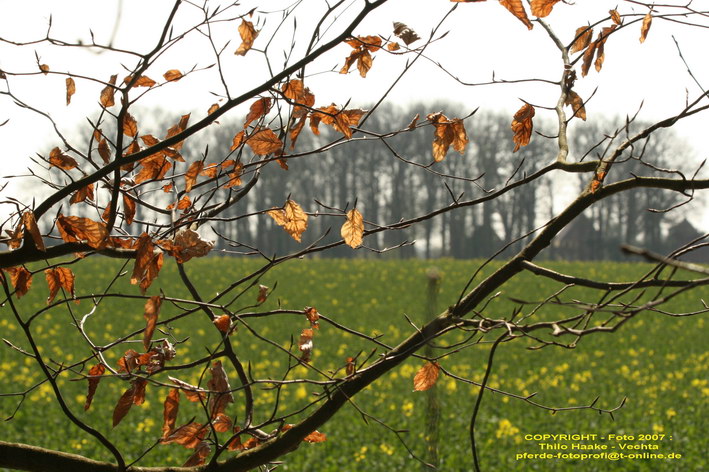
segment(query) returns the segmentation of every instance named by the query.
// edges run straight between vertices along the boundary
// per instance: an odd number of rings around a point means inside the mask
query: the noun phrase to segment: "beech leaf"
[[[585,121],[587,117],[583,100],[577,93],[572,90],[570,90],[567,94],[565,105],[569,105],[571,106],[575,116]]]
[[[525,103],[515,114],[511,126],[511,128],[514,134],[513,139],[515,146],[513,152],[517,152],[520,148],[529,144],[533,128],[533,123],[532,119],[535,114],[535,110],[533,106]]]
[[[49,162],[50,166],[54,166],[64,170],[70,170],[79,166],[75,159],[61,152],[61,151],[58,147],[54,147],[50,153]]]
[[[215,361],[209,369],[211,377],[207,384],[210,391],[208,402],[208,410],[212,418],[215,418],[219,413],[223,413],[226,408],[228,403],[233,403],[234,400],[226,373],[220,361]]]
[[[547,17],[551,12],[555,4],[561,0],[531,0],[531,14],[539,18]]]
[[[575,33],[575,39],[571,46],[570,52],[575,53],[583,50],[588,47],[592,40],[593,33],[593,29],[589,26],[582,26],[577,29]]]
[[[167,438],[172,433],[174,429],[179,408],[179,394],[180,390],[177,388],[171,388],[164,402],[164,410],[163,415],[164,417],[162,429],[163,433],[163,438]]]
[[[643,19],[641,27],[640,43],[644,43],[646,39],[650,29],[652,22],[652,17],[651,12],[648,12]]]
[[[394,34],[398,37],[402,39],[407,46],[416,41],[421,39],[414,30],[407,26],[406,24],[398,22],[393,22],[394,30]]]
[[[166,72],[163,75],[166,81],[171,82],[177,81],[181,79],[183,76],[182,72],[176,69],[171,69]]]
[[[95,365],[89,370],[88,375],[88,389],[86,399],[84,406],[84,411],[89,409],[96,391],[102,375],[104,374],[106,369],[103,364],[100,363]]]
[[[364,223],[362,214],[356,208],[349,211],[346,216],[346,220],[341,229],[341,234],[346,244],[353,248],[359,247],[362,243],[362,239],[364,231]]]
[[[131,382],[131,385],[122,395],[119,399],[114,409],[113,416],[113,427],[115,428],[121,421],[126,415],[134,403],[135,392],[136,388],[136,384]]]
[[[413,383],[414,383],[414,391],[424,391],[430,389],[437,381],[439,374],[440,367],[438,363],[434,362],[428,362],[423,365],[415,375]]]
[[[15,290],[15,294],[18,299],[25,295],[32,285],[32,275],[23,265],[18,267],[11,267],[4,270],[10,273],[11,282]]]
[[[301,236],[307,228],[308,220],[308,216],[297,203],[291,200],[287,200],[283,208],[270,210],[266,213],[272,217],[279,226],[283,227],[286,232],[297,241],[301,243]]]
[[[56,225],[62,239],[66,242],[85,242],[91,247],[97,249],[103,249],[107,245],[108,233],[107,226],[103,223],[94,221],[88,218],[72,216],[63,216],[61,213],[56,220]]]
[[[26,211],[22,216],[22,223],[25,229],[31,236],[36,248],[41,251],[45,251],[45,246],[41,235],[33,212],[31,211]]]
[[[69,77],[65,79],[66,89],[66,105],[69,105],[71,101],[72,96],[74,95],[76,91],[76,87],[74,79],[71,77]]]
[[[117,79],[117,75],[112,75],[107,85],[102,89],[99,100],[102,106],[106,108],[113,106],[115,103],[114,99],[116,79]]]
[[[259,156],[263,156],[280,151],[283,147],[283,143],[274,132],[274,131],[269,128],[262,128],[257,130],[250,136],[248,138],[246,142],[255,154]]]
[[[50,293],[47,300],[47,304],[50,304],[54,299],[60,288],[62,288],[71,294],[72,298],[75,296],[75,275],[69,268],[61,267],[57,267],[44,270]]]
[[[239,33],[242,40],[241,44],[234,54],[237,55],[243,56],[252,48],[253,44],[259,33],[255,28],[252,22],[248,21],[242,19],[242,22],[238,28]]]
[[[162,301],[161,296],[152,296],[147,301],[144,308],[144,317],[146,321],[146,327],[144,331],[143,342],[144,349],[147,351],[150,347],[152,336],[154,332],[158,317]]]
[[[503,6],[518,19],[527,26],[529,30],[533,29],[533,25],[529,19],[525,10],[523,4],[522,0],[499,0],[500,4]]]

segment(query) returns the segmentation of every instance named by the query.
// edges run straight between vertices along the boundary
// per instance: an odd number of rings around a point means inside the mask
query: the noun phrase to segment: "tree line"
[[[282,231],[274,231],[276,223],[265,215],[254,221],[246,215],[282,205],[289,196],[304,204],[304,209],[311,214],[309,238],[327,244],[341,237],[332,220],[318,216],[332,215],[331,209],[359,208],[369,227],[385,226],[456,203],[465,198],[481,198],[535,173],[554,158],[557,146],[552,139],[535,139],[517,153],[512,153],[509,114],[479,111],[469,118],[471,144],[463,155],[456,155],[434,166],[431,157],[431,129],[423,128],[402,134],[385,134],[392,124],[432,109],[445,109],[462,116],[472,112],[450,103],[412,104],[403,107],[383,106],[367,123],[371,130],[354,146],[326,146],[312,162],[290,157],[287,165],[271,164],[260,169],[261,176],[244,204],[231,207],[210,225],[218,235],[216,248],[226,254],[260,252],[268,257],[298,250],[299,244]],[[416,226],[372,234],[365,241],[364,248],[354,252],[345,247],[332,248],[327,257],[369,257],[381,253],[400,258],[422,257],[485,258],[498,253],[502,257],[514,254],[562,204],[563,196],[557,195],[558,182],[546,175],[521,188],[457,212],[445,212]],[[546,258],[569,260],[622,260],[621,244],[631,244],[661,253],[670,251],[701,234],[674,208],[684,200],[675,192],[657,192],[650,188],[617,194],[586,211],[545,254]],[[614,176],[615,181],[635,175],[654,176],[672,165],[670,156],[691,154],[686,144],[671,131],[667,130],[645,141],[637,156],[623,161],[624,172]],[[188,144],[183,151],[187,162],[227,153],[238,123],[226,121],[209,129],[199,144]],[[610,141],[614,123],[606,117],[576,126],[570,136],[572,149],[593,149],[586,158],[598,158]],[[323,130],[321,136],[303,136],[301,146],[316,150],[336,137],[333,131]],[[169,192],[139,196],[161,208],[176,204]],[[186,171],[186,164],[175,163],[174,174],[178,178]],[[537,131],[541,136],[554,125],[541,122]],[[88,208],[75,206],[70,212],[85,217]],[[587,184],[585,175],[576,176],[579,191]],[[141,222],[144,209],[138,206],[135,221]],[[167,129],[171,124],[156,122],[156,129]],[[243,175],[244,185],[251,176]],[[600,135],[606,139],[593,142]]]

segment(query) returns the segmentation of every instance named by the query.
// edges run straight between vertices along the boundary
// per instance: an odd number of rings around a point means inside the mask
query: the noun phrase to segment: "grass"
[[[706,469],[708,452],[705,430],[709,389],[705,319],[701,317],[673,318],[645,312],[628,322],[618,333],[587,336],[573,351],[554,347],[530,351],[531,341],[519,340],[499,346],[489,386],[521,395],[537,392],[534,400],[553,407],[586,405],[598,396],[597,407],[614,408],[627,396],[626,405],[612,417],[585,410],[553,414],[503,395],[486,393],[478,420],[477,437],[482,470],[677,471]],[[404,339],[413,330],[404,315],[419,324],[426,316],[426,269],[435,264],[443,275],[440,297],[441,308],[455,302],[476,261],[434,261],[306,260],[291,262],[268,273],[260,282],[275,289],[262,309],[316,307],[320,313],[367,334],[377,334],[390,346]],[[281,470],[348,471],[398,471],[421,467],[408,453],[395,434],[375,422],[365,423],[357,409],[347,406],[320,430],[329,438],[321,444],[305,444],[285,458]],[[121,424],[111,429],[112,410],[128,383],[112,377],[101,381],[91,409],[83,411],[87,383],[66,372],[58,379],[65,398],[78,417],[93,424],[133,460],[161,437],[162,403],[168,390],[148,385],[145,404],[133,407]],[[525,434],[665,434],[657,452],[683,454],[680,460],[516,460],[516,454],[541,452],[537,441],[525,440]],[[13,420],[2,424],[1,440],[25,442],[109,460],[109,456],[94,439],[70,424],[62,414],[47,382],[31,391]],[[358,407],[396,429],[409,431],[402,436],[416,455],[425,455],[425,393],[412,392],[412,379],[423,361],[411,358],[355,398]],[[443,376],[436,385],[441,405],[440,471],[472,471],[467,425],[478,388]],[[73,325],[67,306],[80,318],[93,306],[87,301],[54,308],[40,315],[32,326],[44,357],[65,365],[90,354]],[[87,321],[86,330],[97,343],[109,343],[120,334],[144,327],[142,299],[107,298]],[[324,371],[340,369],[348,356],[371,351],[373,345],[322,322],[314,340],[313,365]],[[258,266],[255,261],[212,257],[188,262],[187,269],[205,299]],[[279,377],[288,363],[288,356],[241,326],[231,339],[243,361],[249,363],[254,377]],[[198,314],[170,323],[172,337],[189,341],[178,345],[176,362],[188,362],[206,355],[205,346],[214,348],[220,339],[204,315]],[[0,349],[0,392],[23,391],[42,378],[33,361],[4,345]],[[538,300],[561,286],[525,273],[488,305],[487,314],[506,318],[516,307],[509,298]],[[287,347],[309,325],[302,315],[282,315],[277,320],[249,319],[250,330]],[[101,293],[122,263],[90,258],[74,266],[79,294]],[[640,264],[556,263],[553,267],[567,273],[630,280],[650,267]],[[480,381],[483,377],[489,342],[440,361],[449,372]],[[192,452],[175,445],[156,445],[142,465],[181,465]],[[187,298],[173,264],[168,262],[149,293]],[[41,273],[36,275],[31,291],[17,303],[24,318],[45,306],[46,286]],[[280,401],[290,409],[311,401],[318,390],[308,383],[285,387]],[[1,335],[23,349],[30,349],[6,304],[0,311]],[[677,311],[696,311],[709,293],[704,289],[672,301]],[[258,389],[256,404],[261,419],[275,406],[275,392]],[[196,405],[187,403],[183,395],[178,425],[201,413]],[[18,397],[0,397],[0,416],[11,415]],[[135,295],[139,292],[122,277],[111,291]],[[200,382],[201,369],[171,374],[191,383]],[[255,288],[244,293],[234,306],[251,306],[257,297]],[[540,319],[557,316],[566,308],[549,306],[535,316]],[[113,363],[129,347],[140,349],[138,343],[110,350],[106,356]],[[567,297],[594,300],[588,290],[574,289]],[[243,419],[238,401],[228,412],[237,422]],[[166,302],[159,317],[165,319],[178,310]],[[453,332],[440,342],[451,343],[462,339],[465,333]],[[300,366],[290,376],[316,377]],[[237,375],[227,369],[233,387]]]

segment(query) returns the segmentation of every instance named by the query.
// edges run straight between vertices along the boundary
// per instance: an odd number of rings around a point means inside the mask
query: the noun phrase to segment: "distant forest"
[[[246,198],[216,219],[212,228],[232,243],[220,240],[222,254],[251,253],[256,246],[267,256],[288,254],[318,239],[322,244],[340,240],[339,228],[333,219],[317,217],[355,206],[363,213],[368,228],[394,223],[444,207],[460,199],[479,198],[538,170],[556,157],[555,140],[544,138],[546,124],[535,118],[535,133],[530,144],[513,155],[509,115],[477,112],[466,123],[471,144],[464,156],[451,151],[445,161],[431,165],[432,128],[425,127],[399,135],[377,135],[398,127],[403,129],[418,112],[423,120],[428,112],[442,110],[450,117],[464,117],[471,112],[450,104],[415,104],[404,108],[380,107],[362,127],[369,132],[355,134],[351,143],[343,142],[322,151],[316,159],[289,158],[287,171],[275,161],[262,168],[262,177]],[[367,236],[360,251],[341,246],[328,253],[330,257],[371,257],[383,251],[386,257],[417,257],[486,258],[498,252],[501,258],[512,255],[539,224],[560,211],[564,196],[554,195],[566,188],[578,189],[587,185],[588,176],[563,174],[564,183],[551,180],[560,176],[549,175],[485,203],[450,213],[445,212],[414,227]],[[628,243],[664,254],[701,235],[685,218],[683,208],[669,211],[683,202],[681,194],[642,188],[612,197],[586,211],[546,253],[548,259],[583,260],[623,260],[619,245]],[[653,176],[660,168],[679,167],[673,160],[691,155],[687,146],[669,131],[647,141],[642,149],[634,149],[634,154],[643,156],[642,161],[628,156],[606,179],[606,183],[638,175]],[[177,163],[168,175],[182,175],[192,160],[205,158],[206,163],[223,161],[242,122],[224,122],[209,129],[207,142],[188,140],[181,151],[188,163]],[[309,228],[302,243],[296,243],[265,214],[254,219],[244,216],[282,205],[289,196],[310,213]],[[615,130],[611,120],[574,121],[571,150],[588,150],[588,156],[571,155],[571,159],[600,158],[608,143],[590,141]],[[339,136],[322,128],[319,138],[303,132],[296,150],[319,148]],[[96,219],[103,211],[84,205],[70,205],[67,200],[61,212]],[[177,201],[175,192],[138,196],[162,209]],[[178,117],[153,117],[156,137],[161,137]],[[136,236],[141,233],[141,205],[129,230]],[[633,132],[641,129],[642,124],[634,124]],[[247,163],[249,157],[246,153],[239,157]],[[245,183],[251,176],[242,176]]]

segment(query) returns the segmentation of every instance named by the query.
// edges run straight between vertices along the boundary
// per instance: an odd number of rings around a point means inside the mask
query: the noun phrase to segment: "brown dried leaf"
[[[295,148],[295,145],[298,137],[304,127],[306,121],[307,115],[304,114],[289,131],[289,137],[291,141],[291,147],[290,145],[291,150]]]
[[[438,363],[434,362],[428,362],[418,370],[414,378],[414,391],[424,391],[430,389],[437,381],[439,374],[440,367]]]
[[[94,188],[93,184],[89,184],[86,186],[81,188],[75,192],[70,200],[70,204],[74,204],[79,203],[84,201],[88,198],[91,202],[94,198]]]
[[[358,109],[340,110],[334,103],[329,106],[320,108],[311,115],[311,128],[315,134],[319,134],[317,127],[320,121],[332,127],[346,136],[348,139],[352,137],[352,126],[357,126],[362,117],[366,112],[366,110]]]
[[[60,168],[64,170],[70,170],[79,166],[75,159],[62,153],[58,147],[54,147],[50,153],[49,162],[50,166],[54,166]]]
[[[510,11],[514,16],[527,26],[529,30],[533,29],[533,25],[529,19],[525,10],[523,4],[522,0],[499,0],[500,4]]]
[[[565,102],[565,105],[571,105],[574,115],[575,116],[585,121],[587,117],[583,100],[577,93],[572,90],[570,90],[567,95]]]
[[[104,163],[106,164],[110,162],[111,154],[108,144],[107,140],[105,138],[101,138],[98,145],[98,152]]]
[[[135,183],[138,184],[148,181],[156,181],[162,179],[172,166],[172,164],[162,155],[154,154],[140,161],[141,170],[137,174],[134,179]]]
[[[457,118],[451,120],[439,112],[440,113],[430,114],[426,117],[434,125],[434,139],[432,145],[433,158],[435,162],[439,162],[444,159],[451,145],[458,153],[463,154],[466,146],[469,142],[463,121]]]
[[[640,43],[644,43],[646,39],[650,29],[652,22],[652,16],[650,10],[645,16],[643,19],[642,25],[641,26]]]
[[[592,40],[593,33],[593,29],[589,26],[582,26],[577,29],[575,33],[575,39],[571,46],[570,52],[575,53],[580,51],[588,47]]]
[[[260,304],[264,303],[267,300],[269,291],[269,287],[261,284],[259,284],[259,289],[257,297],[257,303]]]
[[[193,467],[205,464],[207,458],[211,452],[211,447],[209,443],[205,441],[201,441],[196,447],[196,451],[183,465],[183,467]]]
[[[33,212],[31,211],[26,211],[22,216],[22,224],[24,228],[31,236],[36,248],[41,251],[45,251],[45,246],[41,235]]]
[[[371,68],[373,64],[373,60],[368,50],[364,50],[357,60],[357,67],[361,77],[365,78],[368,72]]]
[[[208,254],[214,248],[214,242],[203,240],[199,233],[188,228],[184,228],[176,233],[173,246],[168,252],[174,257],[178,263],[184,263],[195,257],[202,257]]]
[[[169,129],[168,130],[165,137],[166,140],[184,131],[187,127],[191,114],[182,115],[180,121]],[[178,151],[182,148],[184,141],[182,141],[172,146],[175,151]],[[181,159],[175,158],[177,160]]]
[[[197,447],[208,434],[208,429],[200,423],[191,422],[180,427],[167,437],[162,440],[162,443],[166,444],[171,443],[175,443],[184,446],[185,448],[192,449]]]
[[[604,27],[598,37],[595,43],[596,45],[596,60],[594,64],[596,71],[600,72],[605,59],[604,49],[605,43],[610,35],[618,26],[614,24],[608,27]]]
[[[203,161],[194,161],[190,166],[185,175],[185,192],[189,193],[197,180],[198,175],[202,172],[204,165]]]
[[[234,151],[243,144],[245,136],[245,132],[243,130],[239,132],[234,136],[232,145],[230,149],[232,151]]]
[[[387,44],[387,50],[392,52],[400,49],[400,45],[396,42],[391,42]]]
[[[50,292],[47,300],[47,304],[50,304],[54,299],[60,288],[62,288],[71,294],[73,299],[75,296],[75,276],[69,268],[61,267],[45,269],[45,276],[48,286]]]
[[[133,85],[133,87],[151,87],[157,84],[153,79],[146,76],[140,76]],[[124,78],[123,82],[127,85],[132,79],[133,81],[133,76],[129,75]]]
[[[218,413],[212,422],[212,424],[215,430],[222,433],[231,430],[233,426],[233,422],[228,416],[223,413]]]
[[[266,115],[270,111],[272,104],[271,98],[267,97],[262,97],[255,101],[250,107],[249,113],[247,114],[245,122],[243,126],[245,129],[252,122]]]
[[[514,134],[513,139],[515,146],[513,152],[517,152],[522,147],[528,145],[530,140],[533,129],[533,118],[535,114],[535,110],[533,106],[525,103],[514,116],[511,126],[511,128]]]
[[[229,315],[225,314],[216,318],[212,321],[219,331],[224,333],[228,333],[231,327],[231,319]]]
[[[164,410],[163,414],[164,418],[162,429],[163,433],[162,437],[167,438],[172,433],[174,429],[179,408],[179,394],[180,390],[177,388],[171,388],[164,402]]]
[[[106,108],[113,106],[115,103],[114,99],[116,79],[117,79],[117,75],[112,75],[108,83],[101,92],[100,97],[100,102],[103,107]]]
[[[50,67],[46,64],[42,64],[38,66],[40,70],[44,75],[47,75],[50,71]]]
[[[125,224],[129,225],[133,222],[136,211],[136,203],[134,199],[130,197],[125,192],[122,197],[123,202],[124,216]]]
[[[86,399],[84,406],[84,410],[88,410],[91,404],[102,375],[104,374],[106,369],[103,364],[100,363],[95,365],[89,370],[88,375],[88,389]]]
[[[145,393],[147,384],[147,380],[139,378],[133,381],[134,386],[135,386],[133,398],[133,403],[136,405],[140,405],[144,403],[145,399]]]
[[[297,241],[301,243],[301,236],[307,228],[308,220],[308,216],[297,203],[291,200],[287,200],[283,208],[279,209],[274,209],[267,211],[268,215],[272,217],[278,225],[284,228],[287,233]]]
[[[71,101],[72,96],[74,95],[76,91],[76,87],[74,79],[70,77],[69,77],[65,79],[66,89],[66,105],[69,105]]]
[[[252,22],[248,21],[242,19],[242,22],[238,28],[239,33],[242,40],[242,42],[238,49],[235,51],[235,55],[243,56],[252,48],[253,44],[259,33],[255,28]]]
[[[346,216],[346,220],[341,229],[341,234],[346,244],[353,248],[359,247],[362,243],[362,239],[364,231],[364,223],[362,214],[356,208],[349,211]]]
[[[143,342],[144,349],[147,351],[150,347],[151,340],[154,332],[158,317],[162,301],[161,296],[152,296],[147,301],[144,308],[144,317],[146,321],[146,327],[144,331]]]
[[[72,216],[63,216],[61,213],[56,220],[56,225],[62,238],[66,242],[80,242],[85,241],[90,247],[101,250],[107,245],[108,231],[104,223],[94,221],[87,218]]]
[[[11,249],[16,249],[21,246],[24,235],[23,226],[23,222],[19,220],[18,224],[14,230],[4,230],[9,237],[9,239],[4,241]]]
[[[539,18],[547,17],[551,12],[554,6],[560,0],[531,0],[531,14]]]
[[[346,360],[346,375],[349,376],[353,375],[356,371],[356,369],[355,358],[351,357],[347,357]]]
[[[219,104],[217,103],[213,103],[209,108],[207,112],[208,115],[210,115],[215,112],[219,109]]]
[[[311,325],[311,328],[315,329],[319,329],[319,319],[320,315],[315,307],[306,307],[304,311],[307,318]]]
[[[224,412],[228,403],[233,403],[234,400],[228,380],[227,375],[220,361],[215,361],[209,369],[211,377],[207,385],[211,392],[208,401],[208,410],[213,419],[220,413]]]
[[[360,36],[344,41],[348,44],[353,48],[358,49],[363,49],[367,50],[371,52],[375,52],[380,49],[382,44],[382,40],[379,36],[373,35],[367,36]]]
[[[163,76],[167,82],[171,82],[180,80],[183,76],[182,72],[176,69],[171,69],[169,70],[163,74]]]
[[[614,9],[613,9],[609,11],[610,16],[612,20],[616,25],[620,25],[622,21],[621,17],[618,11]]]
[[[241,176],[243,172],[243,164],[239,162],[235,165],[233,170],[228,175],[230,180],[222,187],[227,188],[238,186],[242,184]]]
[[[136,384],[131,382],[131,385],[122,395],[118,401],[114,409],[113,416],[113,427],[115,428],[121,421],[126,415],[134,403],[135,392],[136,388]]]
[[[405,24],[398,22],[393,22],[394,30],[394,34],[398,37],[402,39],[407,46],[420,39],[416,32]],[[398,45],[397,43],[390,43]]]
[[[597,43],[592,41],[588,46],[586,50],[583,55],[583,60],[581,74],[585,77],[588,73],[594,57],[597,47]]]
[[[146,146],[154,146],[158,144],[159,144],[160,140],[151,135],[145,135],[140,137],[140,138]]]
[[[123,125],[122,129],[124,134],[131,137],[136,137],[138,132],[137,122],[133,116],[128,113],[127,112],[124,118]]]
[[[316,430],[307,435],[303,440],[303,441],[311,443],[316,443],[325,442],[326,440],[326,435]]]
[[[130,372],[138,366],[138,359],[141,355],[133,349],[128,349],[124,354],[117,362],[119,368],[118,372]]]
[[[18,299],[25,295],[32,285],[32,274],[23,266],[18,267],[11,267],[4,270],[10,273],[12,286],[15,288],[15,294]]]
[[[151,238],[147,233],[142,233],[136,243],[136,253],[134,269],[131,278],[131,284],[138,284],[144,277],[148,266],[151,260],[155,257],[154,250],[155,248]]]
[[[415,128],[420,118],[420,114],[418,112],[416,116],[411,120],[407,126],[406,130],[411,130]]]
[[[274,131],[269,128],[263,128],[258,130],[247,139],[247,143],[252,150],[256,155],[263,156],[280,151],[283,147],[283,143],[274,132]]]
[[[293,79],[282,86],[282,91],[285,97],[294,103],[293,114],[293,118],[304,118],[308,111],[306,107],[313,107],[315,102],[315,98],[308,88],[304,86],[303,81],[299,79]]]

